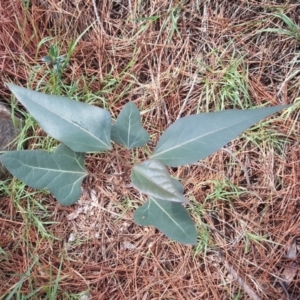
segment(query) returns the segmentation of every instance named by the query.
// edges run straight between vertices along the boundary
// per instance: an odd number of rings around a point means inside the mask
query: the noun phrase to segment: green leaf
[[[131,178],[133,186],[141,192],[146,194],[152,197],[168,201],[189,203],[188,199],[184,197],[180,191],[178,190],[178,186],[170,176],[165,166],[160,162],[156,160],[147,160],[140,164],[134,166],[132,171]]]
[[[48,63],[53,62],[53,61],[52,57],[48,56],[44,56],[43,58],[42,56],[42,61],[46,63]]]
[[[98,152],[111,149],[110,135],[111,127],[111,118],[109,114],[106,110],[60,96],[44,94],[11,84],[7,84],[9,88],[22,104],[27,108],[30,113],[37,121],[42,128],[52,137],[62,142],[71,149],[76,152]]]
[[[138,225],[147,226],[153,226],[162,231],[165,235],[174,240],[184,244],[190,244],[195,245],[197,241],[197,234],[195,226],[190,216],[185,208],[183,207],[181,203],[175,202],[166,201],[150,197],[145,204],[137,209],[134,214],[134,220]]]
[[[49,53],[52,57],[56,58],[58,55],[58,49],[53,45],[51,45],[49,51]]]
[[[149,139],[149,134],[142,126],[140,118],[140,113],[136,105],[132,102],[128,102],[123,108],[120,113],[115,123],[112,127],[111,135],[111,139],[115,142],[121,144],[130,149],[141,146],[147,143]]]
[[[288,105],[279,106],[246,110],[228,110],[210,113],[203,113],[196,115],[192,115],[181,118],[169,127],[162,135],[157,145],[151,158],[161,161],[165,165],[176,167],[194,162],[205,158],[225,145],[249,127],[265,117],[288,107]]]
[[[61,144],[52,154],[46,151],[38,150],[10,151],[0,156],[0,160],[9,171],[9,172],[29,186],[38,189],[47,188],[57,199],[60,204],[65,205],[70,205],[76,202],[79,198],[81,194],[81,184],[83,179],[87,174],[84,164],[84,154],[74,152],[63,144]]]
[[[171,178],[177,190],[182,194],[184,193],[184,187],[180,181],[172,177],[173,178]]]

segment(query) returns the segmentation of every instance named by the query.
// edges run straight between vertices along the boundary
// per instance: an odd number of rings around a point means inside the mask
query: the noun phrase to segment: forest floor
[[[180,178],[191,204],[188,209],[197,227],[198,237],[197,246],[188,246],[172,241],[155,228],[137,226],[133,220],[134,210],[145,202],[145,198],[129,186],[129,178],[119,176],[127,162],[128,151],[116,145],[111,153],[86,156],[86,167],[91,175],[84,181],[81,199],[74,206],[63,207],[46,191],[37,191],[10,177],[0,183],[0,299],[132,299],[143,300],[166,299],[300,299],[299,251],[300,247],[300,127],[299,118],[300,96],[300,1],[242,0],[187,1],[173,0],[140,1],[136,0],[71,1],[1,0],[0,5],[0,94],[2,101],[11,106],[13,113],[24,119],[24,126],[18,138],[18,148],[52,150],[57,144],[42,131],[34,120],[11,95],[4,82],[10,82],[47,93],[63,95],[108,109],[114,119],[127,101],[132,101],[140,108],[143,124],[152,137],[145,149],[135,150],[134,155],[142,160],[150,153],[162,132],[180,116],[233,108],[240,109],[287,104],[292,104],[289,108],[266,119],[249,129],[221,150],[196,164],[170,169],[171,175]],[[42,59],[50,50],[52,56],[68,55],[71,60],[59,79],[51,64],[45,64]]]

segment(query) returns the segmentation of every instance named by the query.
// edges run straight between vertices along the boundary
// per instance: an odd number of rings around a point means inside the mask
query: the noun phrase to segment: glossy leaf
[[[81,184],[83,179],[87,174],[84,164],[84,154],[74,152],[63,144],[61,144],[52,154],[46,151],[38,150],[9,151],[0,156],[0,161],[2,162],[12,175],[21,180],[27,185],[34,188],[39,189],[47,188],[57,199],[60,204],[65,205],[70,205],[76,202],[79,198],[81,194]]]
[[[170,176],[165,166],[161,162],[154,160],[147,160],[140,164],[134,166],[132,171],[131,178],[133,186],[141,192],[146,194],[149,196],[168,201],[179,202],[183,202],[188,203],[189,201],[182,194],[178,189],[174,181]]]
[[[134,220],[138,225],[147,226],[153,226],[162,231],[165,235],[174,240],[184,244],[190,244],[195,245],[197,241],[197,234],[195,226],[190,216],[187,211],[182,205],[181,203],[175,202],[166,201],[150,197],[145,204],[137,209],[134,214]]]
[[[106,110],[60,96],[44,94],[11,84],[7,84],[9,88],[21,103],[27,108],[30,113],[37,121],[44,131],[54,138],[62,142],[75,152],[98,152],[111,149],[110,135],[111,127],[111,119],[110,115]]]
[[[279,106],[246,110],[228,110],[217,112],[186,116],[178,120],[165,131],[161,137],[157,145],[151,158],[158,160],[164,164],[170,166],[175,167],[191,163],[205,158],[225,145],[249,127],[266,117],[287,107],[287,105]]]
[[[136,147],[142,146],[148,142],[149,138],[149,134],[142,126],[140,118],[140,113],[136,105],[132,102],[128,102],[123,108],[120,113],[115,123],[112,127],[111,135],[111,139],[115,142],[123,145],[129,149]]]

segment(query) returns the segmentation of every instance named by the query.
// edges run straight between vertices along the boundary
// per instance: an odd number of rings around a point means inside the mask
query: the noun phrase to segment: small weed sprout
[[[51,45],[49,51],[48,55],[43,57],[42,60],[45,64],[46,63],[50,64],[53,68],[55,74],[60,78],[64,70],[67,66],[66,55],[59,55],[59,52],[56,46]]]

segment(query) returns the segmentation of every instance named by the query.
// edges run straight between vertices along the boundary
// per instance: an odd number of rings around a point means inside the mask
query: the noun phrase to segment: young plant
[[[47,188],[56,198],[61,205],[72,205],[80,198],[82,181],[88,174],[84,164],[85,153],[96,153],[111,150],[111,141],[120,144],[129,149],[145,145],[149,139],[149,133],[142,127],[139,110],[134,103],[130,102],[123,107],[116,121],[113,125],[109,111],[64,97],[44,94],[14,85],[8,84],[9,89],[28,110],[47,134],[61,142],[54,152],[38,150],[8,151],[0,156],[0,160],[13,175],[29,186],[38,189]],[[206,157],[219,149],[249,127],[267,116],[279,111],[287,105],[247,110],[226,110],[218,112],[197,114],[184,117],[178,120],[163,133],[149,159],[133,166],[131,177],[132,184],[139,191],[149,196],[147,202],[134,212],[134,219],[137,224],[146,226],[153,225],[173,240],[186,244],[196,244],[197,240],[196,227],[183,204],[189,204],[189,200],[184,195],[184,189],[180,182],[169,175],[167,167],[176,167],[195,162]]]
[[[43,57],[42,60],[43,62],[48,63],[53,67],[54,71],[57,75],[61,75],[62,74],[65,67],[66,57],[66,55],[59,55],[59,51],[58,50],[55,46],[51,45],[49,50],[49,54],[48,55]]]

